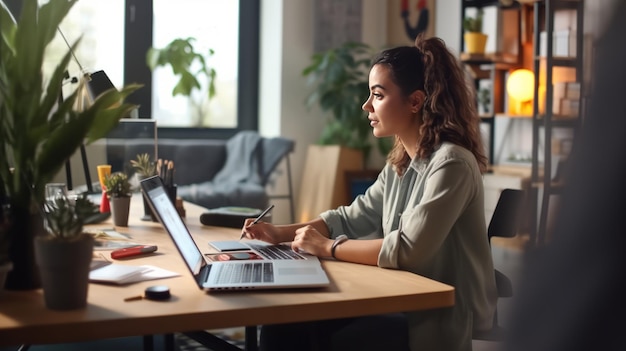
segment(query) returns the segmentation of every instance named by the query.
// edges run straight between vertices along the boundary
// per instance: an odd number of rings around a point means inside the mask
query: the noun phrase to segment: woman
[[[413,47],[399,47],[383,51],[373,61],[369,75],[370,96],[363,105],[375,137],[395,136],[395,144],[387,159],[387,164],[371,187],[350,205],[327,211],[308,223],[285,225],[246,222],[243,232],[247,237],[273,243],[292,242],[292,247],[322,257],[409,271],[454,286],[456,290],[455,304],[453,308],[404,313],[409,328],[410,350],[471,350],[472,331],[491,329],[497,296],[492,260],[487,238],[484,214],[482,176],[487,164],[481,141],[473,91],[467,84],[462,68],[441,39],[420,36]],[[312,340],[323,345],[321,349],[336,348],[342,330],[364,322],[360,317],[338,321],[314,322],[301,325],[264,326],[261,333],[262,347],[280,350],[281,334],[286,343],[290,343],[288,336],[298,335],[297,330],[314,330]],[[382,343],[402,340],[402,331],[392,336],[385,333],[353,333],[354,339],[364,339],[369,349],[377,349],[373,334],[381,334]],[[397,316],[379,316],[373,323],[386,324],[388,317],[402,329]]]

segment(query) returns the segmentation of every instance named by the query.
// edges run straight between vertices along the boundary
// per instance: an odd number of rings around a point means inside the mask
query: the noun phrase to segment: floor
[[[510,239],[494,238],[492,249],[495,267],[511,279],[515,290],[515,285],[519,280],[523,251],[526,240],[520,237]],[[117,350],[121,351],[138,350],[143,350],[143,341],[141,337],[129,337],[89,342],[68,344],[46,345],[35,345],[30,347],[28,351],[76,351],[80,350],[99,351]],[[182,335],[176,335],[175,339],[177,350],[182,351],[205,351],[209,349]],[[501,326],[506,328],[512,305],[515,300],[515,296],[510,298],[502,299],[498,302],[498,316]],[[243,330],[239,327],[220,331],[226,339],[231,339],[235,344],[240,345],[243,338]],[[473,341],[473,351],[495,351],[499,349],[499,344],[494,342]],[[154,342],[154,351],[164,351],[163,345],[161,336],[156,336]],[[0,351],[18,350],[18,348],[0,348]]]
[[[513,286],[513,296],[510,298],[503,298],[498,301],[498,315],[499,323],[505,330],[508,326],[508,319],[511,313],[512,307],[515,301],[515,294],[516,284],[520,279],[522,264],[522,257],[524,252],[523,248],[527,243],[527,237],[518,237],[511,238],[500,238],[494,237],[492,240],[492,252],[495,268],[511,279]],[[473,351],[494,351],[499,350],[499,343],[495,342],[477,341],[473,341]]]

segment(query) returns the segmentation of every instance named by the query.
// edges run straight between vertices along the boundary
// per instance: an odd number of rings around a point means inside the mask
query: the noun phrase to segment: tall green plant
[[[5,6],[0,7],[0,183],[13,211],[24,211],[37,212],[37,204],[43,203],[45,184],[51,181],[82,143],[88,144],[103,137],[116,126],[121,118],[137,106],[123,102],[127,96],[141,86],[136,84],[127,85],[119,91],[112,89],[99,96],[92,104],[82,111],[75,111],[73,107],[82,89],[77,90],[59,102],[63,80],[71,57],[69,50],[58,64],[48,81],[44,81],[42,70],[46,48],[57,32],[58,26],[77,0],[51,0],[39,7],[37,0],[24,0],[20,17],[17,24]],[[75,50],[79,41],[70,46]]]
[[[354,42],[348,42],[338,47],[312,55],[310,64],[302,71],[302,75],[308,78],[307,84],[314,87],[305,104],[309,107],[317,104],[322,111],[332,114],[317,143],[324,145],[340,145],[356,149],[362,150],[366,159],[371,149],[371,128],[362,107],[368,96],[368,77],[372,54],[372,49],[366,44]],[[379,149],[381,153],[386,154],[390,148],[389,140],[379,139]]]
[[[206,101],[210,101],[216,94],[215,82],[216,76],[216,70],[207,64],[206,59],[214,54],[214,49],[209,49],[206,57],[202,54],[196,51],[193,45],[195,38],[190,37],[185,39],[177,38],[173,40],[163,48],[150,48],[147,53],[146,60],[148,67],[152,70],[162,66],[170,66],[174,75],[178,76],[179,80],[172,90],[172,96],[180,95],[188,97],[195,106],[199,118],[198,122],[200,125],[203,114],[202,101],[196,103],[191,97],[194,90],[202,91],[202,86],[197,78],[198,76],[202,76],[207,80]]]

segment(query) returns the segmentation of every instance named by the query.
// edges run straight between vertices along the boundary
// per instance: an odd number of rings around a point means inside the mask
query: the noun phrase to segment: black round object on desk
[[[171,296],[170,291],[168,286],[164,285],[154,285],[156,286],[151,286],[146,288],[144,293],[146,299],[155,300],[166,300],[170,298]]]

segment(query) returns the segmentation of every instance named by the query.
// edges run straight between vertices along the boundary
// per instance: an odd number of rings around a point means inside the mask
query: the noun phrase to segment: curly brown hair
[[[427,39],[421,35],[416,38],[415,46],[403,46],[384,50],[372,60],[372,67],[381,64],[389,68],[393,80],[407,97],[416,90],[423,90],[426,97],[422,107],[420,128],[416,132],[419,136],[416,157],[427,159],[442,142],[447,141],[464,147],[473,153],[482,173],[487,170],[488,160],[485,154],[479,127],[480,122],[476,107],[475,91],[469,85],[464,71],[459,62],[447,48],[443,40],[433,37]],[[411,160],[397,136],[394,145],[387,159],[394,167],[399,176],[404,174]]]

